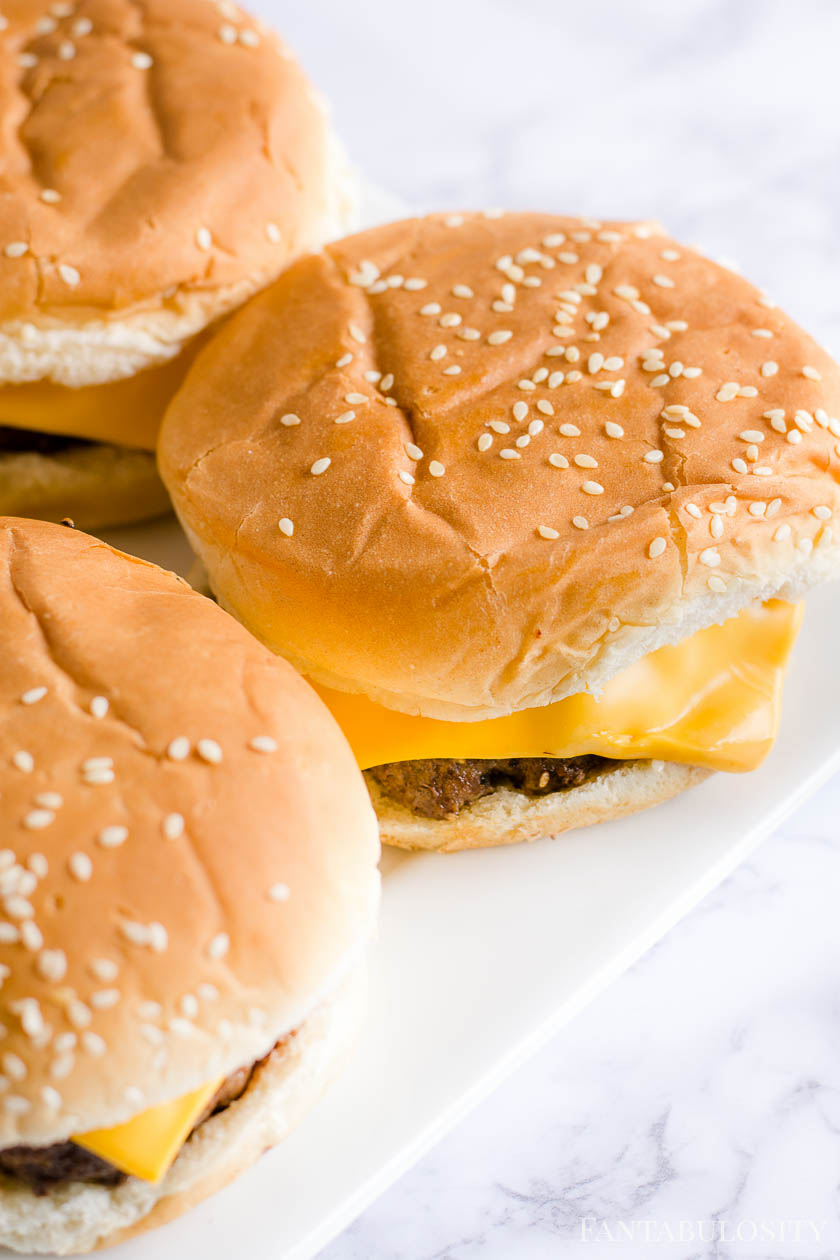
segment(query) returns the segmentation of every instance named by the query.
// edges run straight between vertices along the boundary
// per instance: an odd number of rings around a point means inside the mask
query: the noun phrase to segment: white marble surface
[[[833,783],[799,813],[756,856],[408,1174],[324,1253],[325,1260],[502,1260],[651,1255],[687,1259],[840,1257],[840,999],[838,995],[840,855],[835,819],[840,815],[840,783]],[[502,205],[630,217],[659,216],[674,233],[740,265],[840,354],[840,89],[837,70],[840,8],[833,0],[651,0],[571,4],[563,0],[359,0],[351,6],[338,0],[263,1],[258,7],[283,27],[333,104],[337,124],[356,162],[371,176],[420,208]]]

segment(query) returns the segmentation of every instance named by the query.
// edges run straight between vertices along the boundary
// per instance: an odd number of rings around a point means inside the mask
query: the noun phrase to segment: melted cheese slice
[[[104,384],[73,388],[48,381],[0,386],[0,425],[151,450],[155,449],[157,435],[165,410],[181,383],[196,353],[202,338],[195,338],[175,358],[160,366],[146,369],[130,377]]]
[[[777,731],[784,671],[801,621],[801,605],[773,601],[749,608],[728,622],[702,630],[677,645],[664,647],[628,667],[606,685],[599,698],[584,693],[541,707],[526,709],[508,716],[475,722],[441,721],[394,712],[363,696],[316,687],[344,731],[362,770],[385,763],[432,758],[573,757],[591,753],[614,759],[652,758],[703,766],[714,770],[743,771],[754,769],[769,752]]]
[[[146,1110],[123,1124],[74,1136],[72,1141],[99,1156],[124,1172],[147,1181],[156,1182],[163,1176],[173,1162],[200,1115],[220,1086],[222,1080],[217,1080],[170,1102]]]

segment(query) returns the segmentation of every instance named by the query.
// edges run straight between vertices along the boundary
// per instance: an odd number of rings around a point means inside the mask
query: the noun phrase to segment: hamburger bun
[[[840,369],[818,345],[746,280],[668,238],[657,226],[514,213],[435,216],[378,227],[302,259],[233,317],[198,357],[164,419],[158,453],[161,475],[220,602],[267,644],[323,685],[366,695],[395,710],[447,720],[483,720],[595,689],[638,658],[775,595],[791,598],[837,569],[840,545],[834,526],[839,502]]]
[[[73,530],[5,517],[0,522],[0,808],[4,846],[0,879],[0,1020],[2,1024],[0,1146],[49,1145],[93,1129],[108,1128],[260,1059],[274,1048],[283,1115],[297,1112],[291,1093],[302,1083],[301,1107],[320,1088],[343,1038],[334,1032],[331,1002],[360,962],[374,923],[379,888],[377,827],[361,777],[336,723],[305,682],[216,606],[174,576]],[[178,1170],[183,1151],[155,1193],[114,1193],[134,1205],[113,1215],[111,1195],[81,1195],[75,1247],[70,1226],[61,1235],[64,1250],[83,1249],[140,1220],[169,1189],[187,1196],[233,1173],[221,1146],[184,1183]],[[55,1245],[48,1232],[58,1224],[23,1185],[0,1175],[0,1242],[15,1246]],[[312,1068],[295,1060],[311,1044],[302,1033],[314,1016]],[[236,1137],[241,1153],[266,1144],[267,1127],[256,1143]],[[237,1104],[226,1123],[253,1113]],[[204,1151],[210,1141],[196,1129],[196,1143]]]
[[[5,126],[4,194],[0,209],[0,422],[128,447],[152,449],[161,414],[189,362],[181,354],[204,329],[278,274],[290,260],[345,228],[352,208],[352,182],[321,100],[278,36],[235,6],[200,0],[83,0],[56,13],[47,0],[12,0],[4,7],[0,75],[6,86],[0,109]],[[106,391],[109,384],[144,375],[134,415],[127,417]],[[86,416],[64,415],[66,393],[85,391]],[[168,367],[166,400],[155,398],[154,373]],[[44,508],[58,487],[45,475]],[[147,514],[161,495],[154,486]],[[120,499],[114,495],[109,516],[118,511]],[[126,519],[135,519],[135,508],[126,503]],[[0,513],[12,506],[0,498]]]

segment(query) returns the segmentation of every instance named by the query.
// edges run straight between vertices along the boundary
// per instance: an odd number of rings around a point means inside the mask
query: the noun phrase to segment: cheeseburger
[[[84,1252],[163,1223],[224,1184],[286,1134],[327,1085],[355,1030],[365,943],[371,934],[378,896],[376,823],[361,776],[337,725],[307,684],[216,606],[170,574],[60,526],[0,517],[0,1065],[0,1244],[27,1252]]]
[[[87,529],[148,517],[169,509],[152,454],[160,420],[207,326],[275,276],[293,257],[337,233],[344,218],[347,180],[320,99],[278,38],[232,4],[197,0],[81,0],[77,3],[7,0],[0,16],[0,411],[0,512],[60,519],[69,515]]]
[[[221,604],[313,680],[345,731],[366,775],[387,843],[444,850],[527,839],[654,805],[715,771],[755,768],[774,742],[785,663],[798,626],[800,594],[838,568],[840,370],[822,349],[752,285],[646,224],[515,213],[439,215],[379,227],[304,258],[240,311],[200,354],[166,415],[159,450],[160,470]]]

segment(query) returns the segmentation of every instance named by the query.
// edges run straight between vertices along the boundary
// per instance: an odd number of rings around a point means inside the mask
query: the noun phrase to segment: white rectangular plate
[[[764,767],[747,776],[720,775],[656,810],[553,840],[451,856],[387,854],[383,914],[373,958],[371,1005],[365,1033],[346,1074],[293,1136],[226,1190],[162,1231],[119,1247],[120,1260],[178,1260],[190,1253],[214,1260],[240,1255],[256,1260],[302,1260],[313,1256],[495,1085],[674,925],[840,764],[840,682],[836,665],[840,604],[837,588],[825,588],[812,597],[788,677],[782,733]],[[109,541],[185,573],[192,561],[185,541],[171,521],[139,529],[114,531]]]

